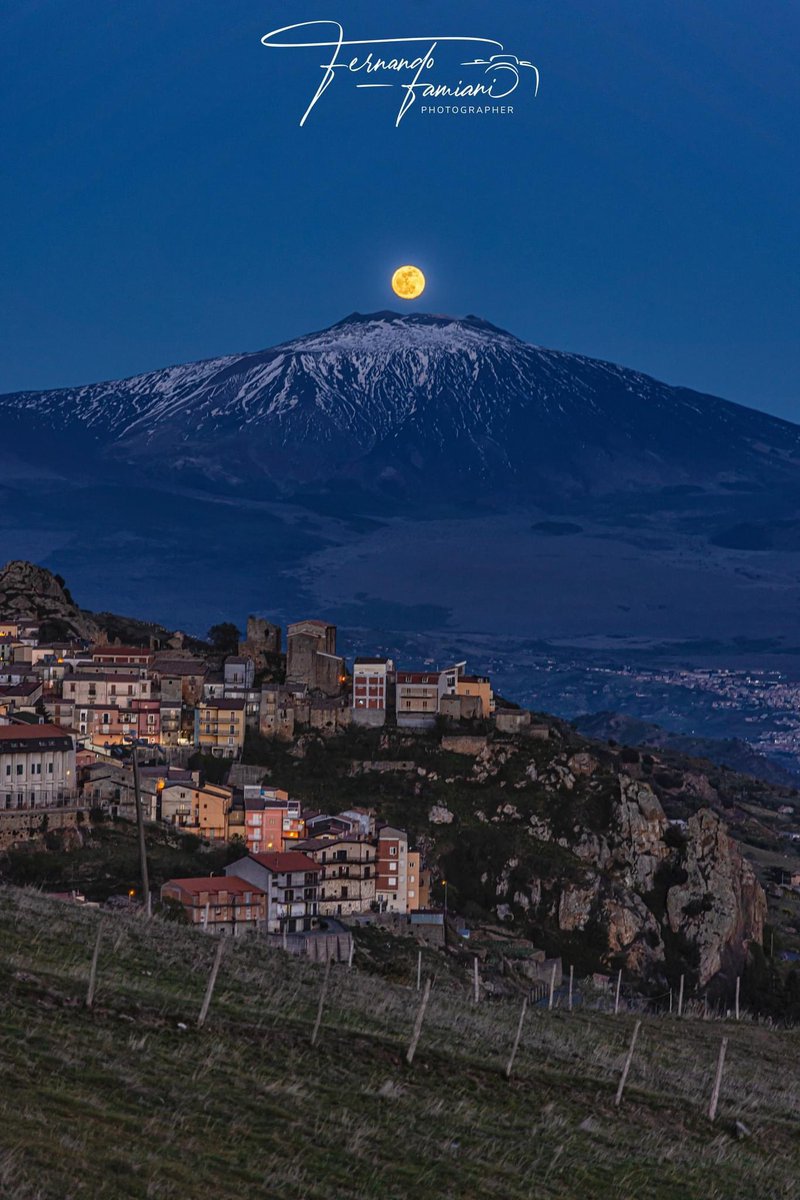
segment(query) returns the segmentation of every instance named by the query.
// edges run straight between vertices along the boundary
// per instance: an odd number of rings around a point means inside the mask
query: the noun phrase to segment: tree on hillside
[[[235,654],[238,649],[238,643],[242,632],[232,622],[223,622],[212,626],[208,631],[207,638],[215,650],[227,654]]]

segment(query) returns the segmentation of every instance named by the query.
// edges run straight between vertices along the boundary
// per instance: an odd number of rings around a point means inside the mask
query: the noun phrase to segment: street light
[[[143,816],[140,790],[137,748],[140,740],[130,737],[124,737],[125,741],[131,744],[135,807],[137,820],[142,886],[142,899],[146,915],[149,916],[151,911],[151,902]]]

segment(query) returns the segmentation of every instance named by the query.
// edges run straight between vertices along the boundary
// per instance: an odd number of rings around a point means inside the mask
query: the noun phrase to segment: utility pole
[[[138,757],[137,746],[135,741],[132,746],[132,761],[135,803],[138,832],[141,874],[142,901],[146,915],[150,916],[151,908],[149,877],[147,862],[144,824],[140,790]]]

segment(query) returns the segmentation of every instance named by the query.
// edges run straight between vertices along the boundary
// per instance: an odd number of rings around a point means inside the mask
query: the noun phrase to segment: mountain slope
[[[284,493],[322,484],[350,483],[370,492],[392,491],[410,495],[423,483],[428,503],[443,499],[457,483],[494,499],[603,494],[640,486],[763,482],[768,476],[796,482],[800,463],[800,430],[791,424],[716,398],[671,386],[613,364],[535,347],[475,317],[400,316],[386,312],[365,316],[355,314],[327,330],[264,351],[169,368],[129,379],[55,391],[18,393],[0,397],[0,413],[16,422],[18,430],[44,430],[85,435],[104,458],[154,471],[179,468],[189,479],[226,477],[247,489],[269,483]]]

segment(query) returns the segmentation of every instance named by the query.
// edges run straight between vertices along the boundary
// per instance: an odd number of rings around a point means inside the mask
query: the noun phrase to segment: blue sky
[[[723,0],[457,0],[393,0],[297,0],[281,4],[234,0],[115,0],[115,4],[25,0],[0,16],[0,119],[3,172],[0,231],[0,391],[56,386],[122,376],[171,363],[270,345],[359,312],[395,306],[387,283],[395,265],[417,261],[430,281],[421,309],[458,314],[475,313],[536,343],[598,356],[800,420],[797,280],[800,237],[797,154],[800,99],[796,62],[800,9],[790,2]],[[282,24],[325,18],[340,19],[349,37],[444,34],[490,37],[537,64],[542,75],[539,97],[519,93],[513,117],[408,117],[395,129],[396,91],[365,91],[338,77],[302,130],[297,123],[319,79],[320,51],[268,51],[259,38]]]

